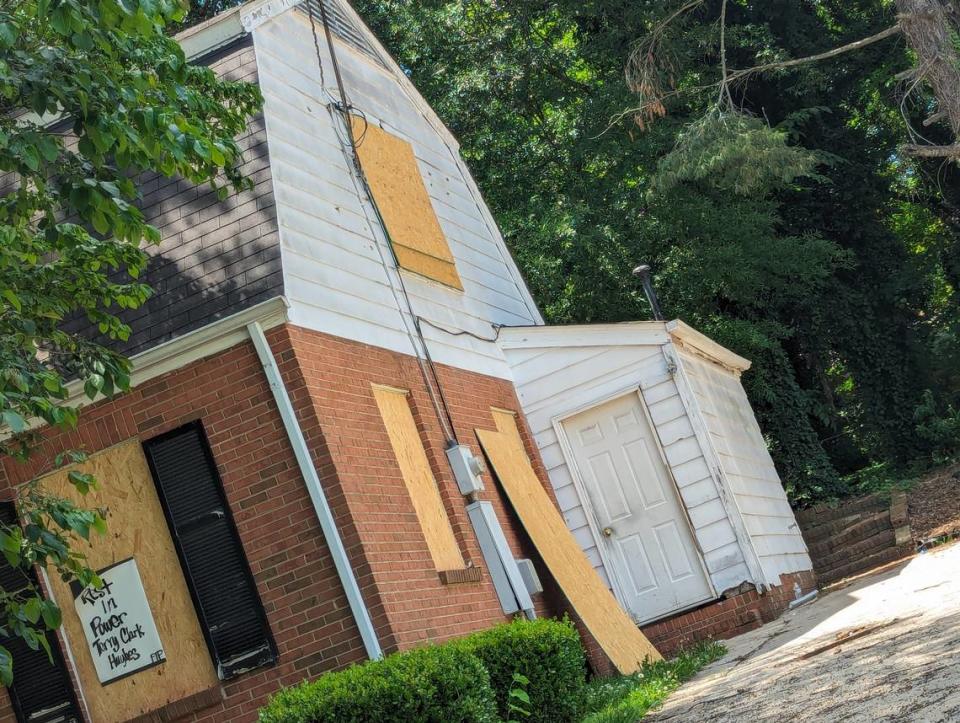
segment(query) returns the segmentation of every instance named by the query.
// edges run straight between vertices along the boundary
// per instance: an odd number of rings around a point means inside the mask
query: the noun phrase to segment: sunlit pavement
[[[729,653],[676,692],[661,710],[644,720],[667,721],[831,722],[836,721],[910,721],[954,723],[960,721],[960,543],[921,555],[892,569],[857,580],[781,617],[768,625],[727,642]]]

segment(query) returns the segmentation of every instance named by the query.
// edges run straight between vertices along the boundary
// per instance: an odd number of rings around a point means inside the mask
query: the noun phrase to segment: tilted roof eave
[[[506,351],[513,349],[536,348],[663,345],[673,343],[739,373],[750,368],[752,362],[736,354],[680,320],[665,321],[640,321],[611,323],[505,327],[500,330],[498,344]]]

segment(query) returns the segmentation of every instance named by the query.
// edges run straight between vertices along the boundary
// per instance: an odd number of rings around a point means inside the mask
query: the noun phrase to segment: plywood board
[[[609,591],[566,526],[559,512],[541,484],[529,461],[513,415],[494,409],[494,417],[498,431],[476,430],[482,446],[523,525],[559,586],[587,628],[620,672],[624,674],[635,672],[646,659],[657,660],[662,658]]]
[[[358,146],[357,150],[363,170],[377,205],[389,232],[400,265],[404,268],[458,289],[463,288],[447,241],[440,226],[424,183],[411,144],[360,118],[351,116],[352,130]]]
[[[143,451],[139,440],[133,439],[93,455],[77,469],[96,475],[100,487],[82,498],[67,480],[68,467],[43,479],[45,488],[85,506],[107,508],[108,533],[104,536],[91,535],[91,544],[82,548],[92,568],[101,569],[131,557],[137,561],[146,595],[166,657],[166,662],[104,685],[99,682],[85,635],[73,603],[74,598],[70,588],[55,575],[50,576],[51,592],[63,611],[63,626],[74,657],[82,691],[93,720],[102,723],[125,721],[220,684],[208,651]]]
[[[406,391],[373,384],[373,392],[390,440],[399,467],[435,565],[438,571],[465,568],[465,563],[441,498],[440,493],[409,405]]]

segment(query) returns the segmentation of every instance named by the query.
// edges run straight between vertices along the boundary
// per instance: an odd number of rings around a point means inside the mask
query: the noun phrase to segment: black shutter
[[[82,722],[78,704],[56,635],[48,632],[47,636],[53,660],[52,664],[44,650],[34,651],[19,637],[0,638],[0,643],[11,653],[13,660],[14,682],[8,690],[15,713],[20,723],[55,723]],[[0,556],[0,588],[8,592],[16,591],[31,583],[36,583],[36,574],[11,566],[4,556]],[[0,522],[7,525],[17,524],[13,503],[0,503]]]
[[[247,670],[276,662],[277,652],[259,596],[225,497],[221,481],[202,427],[198,421],[146,442],[145,451],[211,654],[217,665],[220,679],[229,679]]]

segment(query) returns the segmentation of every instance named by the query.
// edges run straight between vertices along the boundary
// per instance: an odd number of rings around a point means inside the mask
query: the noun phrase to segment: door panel
[[[691,531],[658,448],[658,443],[637,394],[629,394],[581,413],[562,422],[600,529],[604,531],[602,542],[626,597],[625,603],[638,621],[652,620],[712,598],[712,592],[701,564]]]

